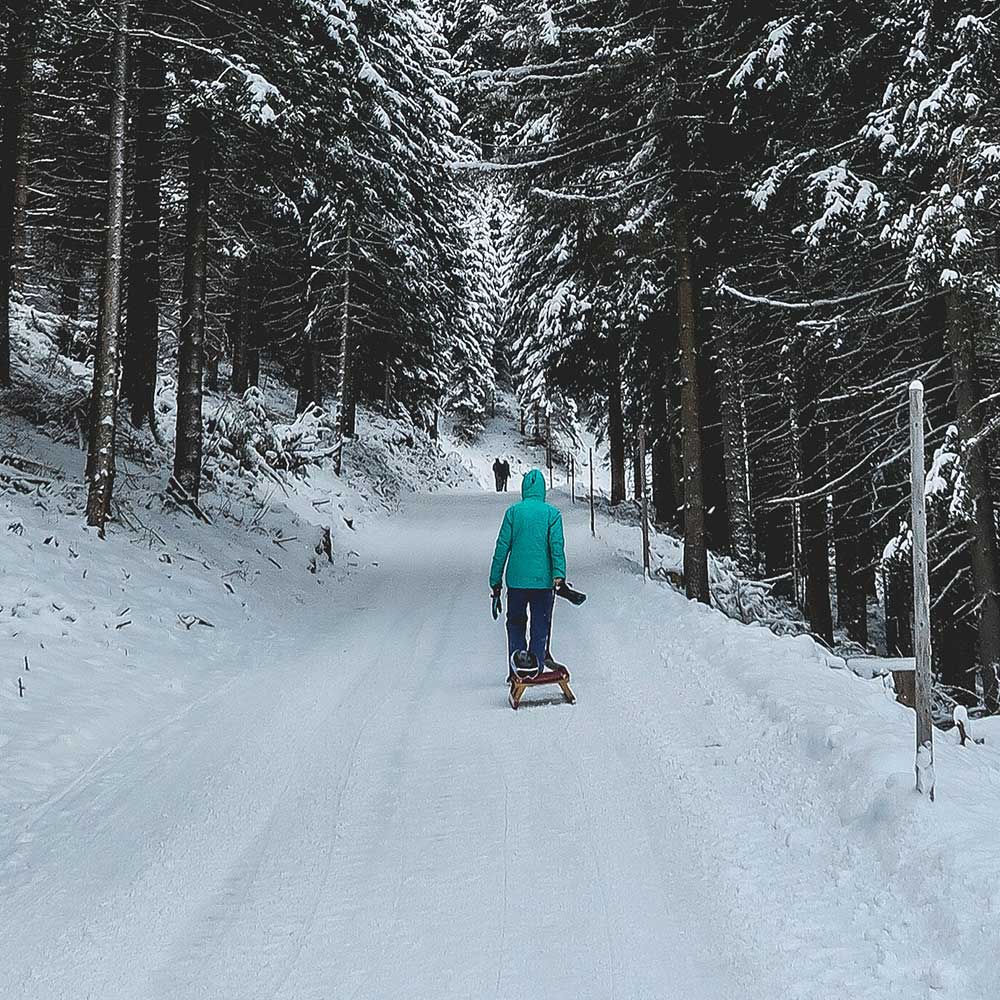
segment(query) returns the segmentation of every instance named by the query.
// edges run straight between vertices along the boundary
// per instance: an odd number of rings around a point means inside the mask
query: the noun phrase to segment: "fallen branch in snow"
[[[205,453],[219,468],[266,479],[287,494],[287,474],[303,475],[308,465],[318,465],[336,454],[338,447],[334,442],[336,430],[332,417],[319,406],[310,405],[290,424],[275,423],[267,412],[264,395],[258,387],[251,386],[240,399],[228,403],[207,420],[208,436]]]
[[[2,452],[0,456],[0,464],[7,465],[25,473],[48,477],[48,481],[59,477],[59,470],[55,468],[13,452]]]
[[[29,493],[42,486],[52,486],[54,480],[23,472],[8,464],[0,463],[0,482],[23,493]]]
[[[210,628],[216,627],[212,623],[196,615],[178,614],[177,618],[189,631],[195,624]]]
[[[195,517],[205,523],[211,525],[212,521],[174,476],[172,475],[169,480],[167,488],[167,497],[181,508],[190,513]]]
[[[953,714],[953,721],[959,733],[961,746],[965,746],[970,742],[975,745],[985,745],[985,737],[981,737],[977,738],[972,735],[967,708],[963,705],[956,705]]]

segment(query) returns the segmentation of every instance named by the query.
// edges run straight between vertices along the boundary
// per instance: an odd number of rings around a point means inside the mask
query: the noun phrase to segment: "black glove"
[[[586,600],[586,595],[581,592],[575,590],[567,584],[563,579],[555,589],[555,594],[559,597],[563,598],[578,606]]]
[[[502,610],[501,598],[502,586],[498,584],[491,589],[492,601],[492,613],[494,621],[498,619]]]

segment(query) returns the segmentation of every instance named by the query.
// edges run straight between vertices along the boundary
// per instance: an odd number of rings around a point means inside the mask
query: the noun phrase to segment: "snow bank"
[[[785,600],[773,596],[769,585],[746,577],[732,558],[709,552],[708,569],[713,603],[730,617],[746,624],[755,623],[766,627],[779,634],[799,635],[809,627],[798,609]],[[620,553],[641,564],[642,556],[640,527],[641,517],[636,505],[627,503],[613,509],[602,503],[602,511],[607,518],[602,519],[601,537]],[[665,532],[650,531],[650,571],[652,576],[679,586],[683,580],[683,540]]]
[[[915,725],[913,712],[897,703],[885,678],[862,679],[807,635],[780,636],[689,601],[663,582],[638,580],[626,600],[635,599],[636,631],[661,646],[666,670],[679,660],[700,665],[712,710],[733,725],[721,724],[720,745],[729,744],[746,725],[752,740],[733,749],[743,762],[754,761],[760,777],[744,794],[780,796],[770,807],[785,833],[787,849],[813,852],[817,860],[816,879],[829,879],[829,905],[844,907],[872,944],[872,969],[859,970],[867,996],[894,996],[913,973],[912,953],[919,954],[920,997],[995,996],[1000,989],[995,928],[1000,902],[1000,868],[993,845],[1000,808],[1000,719],[974,720],[971,735],[984,743],[960,746],[958,730],[935,731],[936,800],[932,803],[915,791]],[[626,552],[631,569],[637,530],[606,522],[598,529],[606,544]],[[751,844],[737,861],[746,884],[767,880],[768,858],[755,856]],[[780,911],[761,913],[763,920],[782,922]],[[809,975],[819,976],[803,965],[803,996]],[[788,927],[790,940],[802,929]]]
[[[122,741],[150,737],[171,718],[222,687],[259,658],[256,651],[290,614],[305,614],[311,624],[328,613],[330,584],[342,590],[370,559],[365,536],[408,492],[468,488],[475,482],[459,456],[412,425],[359,409],[357,438],[347,443],[342,477],[332,471],[331,422],[321,410],[295,417],[293,392],[273,380],[241,401],[223,393],[205,395],[207,446],[201,505],[213,522],[207,526],[163,499],[170,466],[175,394],[172,380],[160,381],[156,406],[165,444],[122,421],[113,518],[104,541],[84,526],[83,454],[65,413],[43,414],[55,398],[86,401],[90,369],[57,353],[58,324],[48,315],[21,309],[15,316],[16,388],[0,397],[6,415],[0,428],[0,469],[18,475],[11,463],[29,459],[33,473],[15,487],[0,474],[0,675],[0,829],[9,860],[16,866],[19,816],[55,805],[54,790],[78,779]]]

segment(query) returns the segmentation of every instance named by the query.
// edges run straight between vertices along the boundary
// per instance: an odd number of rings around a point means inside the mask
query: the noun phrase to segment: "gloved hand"
[[[502,586],[498,584],[491,589],[492,603],[492,613],[494,621],[498,619],[502,610],[501,597]]]
[[[555,582],[554,591],[556,596],[563,598],[578,606],[586,601],[586,595],[573,589],[565,580],[561,579]]]

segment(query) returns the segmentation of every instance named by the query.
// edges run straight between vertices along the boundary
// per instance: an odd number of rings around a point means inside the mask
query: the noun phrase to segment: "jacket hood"
[[[525,474],[522,481],[521,491],[522,499],[538,499],[544,501],[546,492],[544,475],[537,469],[532,469]]]

